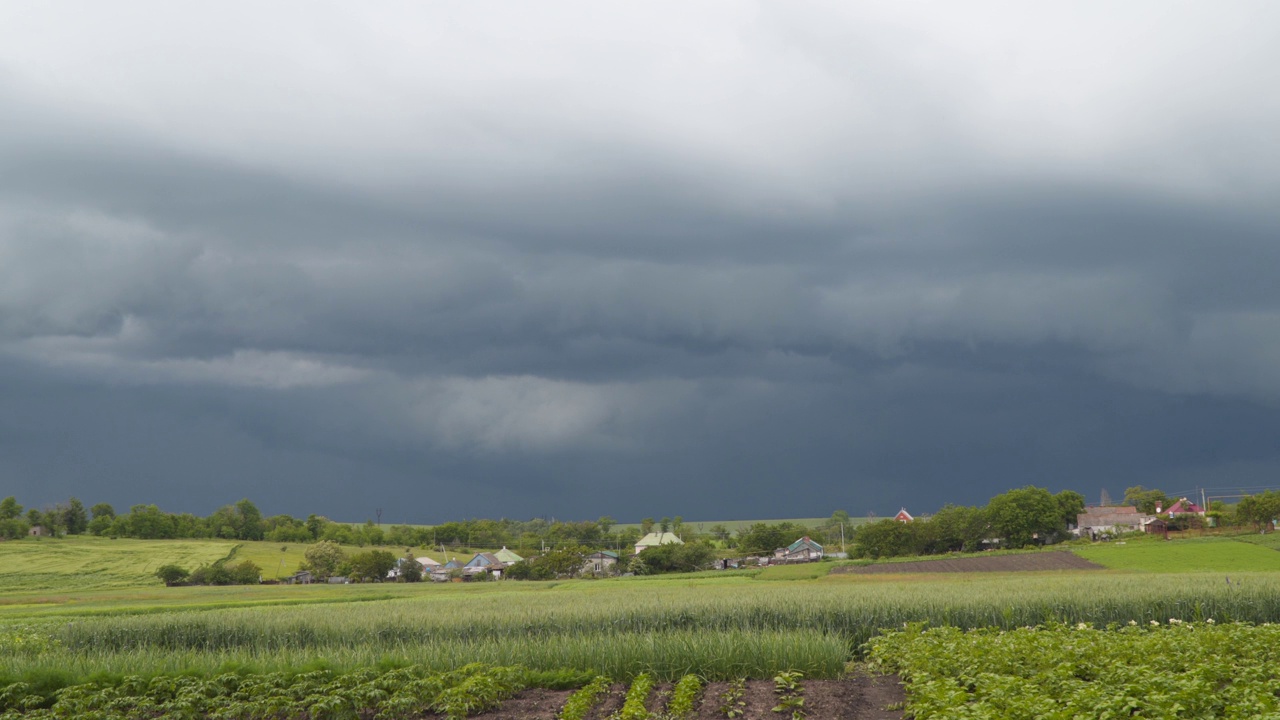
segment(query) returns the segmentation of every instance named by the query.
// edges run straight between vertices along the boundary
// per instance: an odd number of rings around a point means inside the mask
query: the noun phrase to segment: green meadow
[[[1147,573],[1215,573],[1270,572],[1280,571],[1280,552],[1262,545],[1241,541],[1233,537],[1208,537],[1166,541],[1155,537],[1119,542],[1101,543],[1073,548],[1076,554],[1110,569]]]
[[[236,542],[208,540],[133,540],[80,536],[72,539],[31,539],[0,543],[0,593],[21,590],[50,591],[70,591],[101,588],[124,588],[159,584],[153,574],[163,564],[173,563],[189,567],[208,564],[230,557],[236,546]]]

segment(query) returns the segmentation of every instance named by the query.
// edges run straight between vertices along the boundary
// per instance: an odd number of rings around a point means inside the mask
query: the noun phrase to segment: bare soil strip
[[[1022,554],[951,558],[946,559],[883,563],[863,566],[836,566],[831,573],[872,574],[900,573],[1009,572],[1075,570],[1098,570],[1104,567],[1066,551],[1054,551]]]
[[[900,720],[903,716],[900,708],[906,697],[897,676],[853,676],[838,680],[812,680],[803,682],[806,720]],[[477,716],[472,720],[554,720],[571,692],[536,689],[522,692],[493,711]],[[744,714],[735,716],[736,720],[786,720],[787,715],[771,712],[777,701],[772,681],[757,680],[746,683],[744,698],[747,702]],[[704,689],[694,720],[728,720],[721,708],[720,695],[729,687],[727,682],[711,683]],[[626,685],[615,685],[602,704],[591,713],[590,718],[605,719],[620,708],[625,694]],[[652,694],[649,710],[662,712],[670,695],[671,685],[663,685]]]

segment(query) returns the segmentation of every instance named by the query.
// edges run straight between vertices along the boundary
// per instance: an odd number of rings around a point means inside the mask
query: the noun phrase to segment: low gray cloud
[[[202,512],[247,494],[272,512],[320,512],[356,521],[387,505],[410,523],[483,515],[752,517],[877,512],[977,501],[1027,482],[1095,494],[1100,487],[1257,484],[1280,467],[1271,439],[1280,423],[1280,299],[1274,94],[1273,7],[1243,3],[1230,8],[982,5],[965,8],[650,4],[621,10],[567,2],[533,12],[455,6],[288,10],[230,5],[215,14],[140,1],[124,12],[68,2],[10,14],[0,41],[0,465],[5,491],[32,505],[76,496]]]

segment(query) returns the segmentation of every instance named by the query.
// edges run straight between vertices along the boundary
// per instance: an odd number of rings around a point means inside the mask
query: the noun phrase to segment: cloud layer
[[[751,517],[880,512],[974,502],[1025,483],[1116,494],[1139,482],[1175,490],[1266,483],[1280,470],[1280,295],[1279,192],[1280,56],[1270,36],[1280,13],[1268,2],[1216,7],[1087,3],[1052,9],[1013,4],[883,6],[653,3],[625,9],[570,2],[530,9],[400,3],[371,8],[225,4],[213,12],[157,2],[64,3],[0,10],[0,492],[34,505],[68,496],[203,512],[248,494],[269,510],[362,520],[380,506],[408,523],[491,515]]]

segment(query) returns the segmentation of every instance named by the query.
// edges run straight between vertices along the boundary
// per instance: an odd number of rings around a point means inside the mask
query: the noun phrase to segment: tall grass
[[[546,584],[495,583],[463,592],[426,587],[415,597],[344,604],[192,611],[26,623],[24,633],[36,627],[53,641],[46,650],[20,657],[0,656],[0,674],[12,677],[35,668],[58,669],[82,677],[97,672],[206,672],[228,663],[286,670],[320,661],[344,668],[386,662],[419,664],[442,670],[471,662],[524,665],[537,670],[568,668],[626,678],[643,671],[668,680],[693,671],[710,678],[769,677],[780,670],[800,670],[810,677],[831,677],[877,632],[911,623],[1013,629],[1050,620],[1094,625],[1169,619],[1280,622],[1280,577],[1265,575],[1149,575],[1075,573],[1013,577],[957,576],[929,580],[835,577],[800,583],[737,581],[610,582]]]
[[[83,679],[103,672],[145,675],[185,673],[208,674],[229,668],[265,672],[314,666],[345,670],[378,665],[389,666],[419,665],[430,670],[449,670],[474,662],[523,666],[538,671],[579,670],[625,680],[645,671],[660,680],[675,680],[692,671],[711,679],[766,677],[786,669],[799,669],[812,677],[835,677],[843,670],[849,651],[843,639],[813,631],[779,632],[697,631],[589,636],[558,635],[524,643],[517,638],[451,639],[428,643],[353,643],[301,649],[281,647],[266,649],[246,647],[213,650],[148,648],[58,650],[24,658],[0,658],[0,683],[28,675],[55,672]]]

